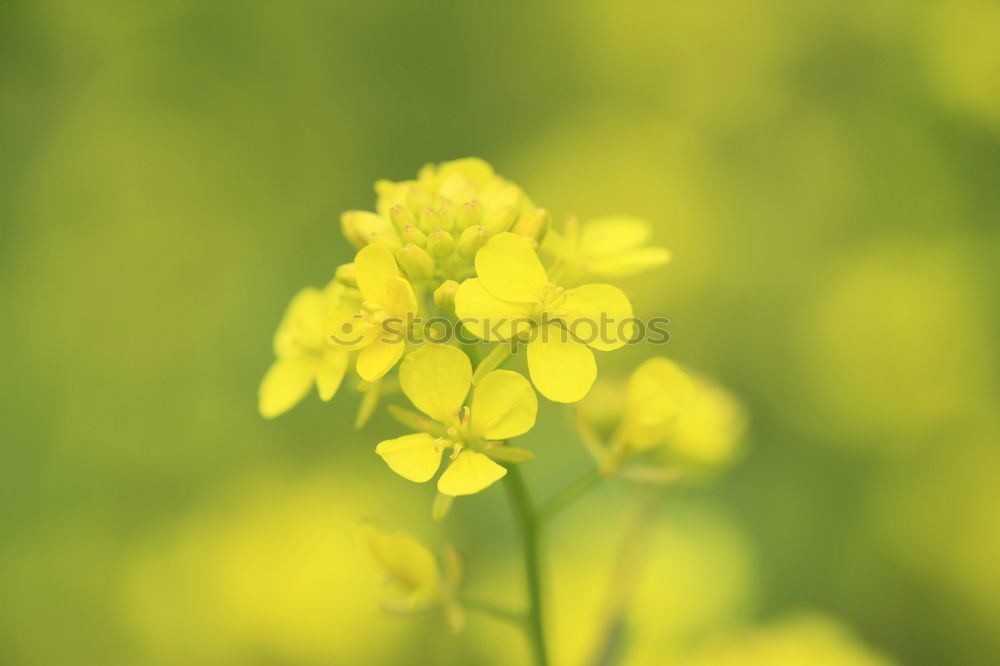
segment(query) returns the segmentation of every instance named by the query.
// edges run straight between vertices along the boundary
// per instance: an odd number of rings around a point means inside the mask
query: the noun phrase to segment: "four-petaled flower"
[[[309,287],[298,292],[286,310],[273,341],[274,351],[277,358],[267,371],[259,387],[259,412],[266,418],[273,418],[289,410],[303,399],[314,382],[323,401],[331,400],[341,384],[349,359],[349,352],[330,344],[325,333],[324,323],[330,312],[348,306],[344,287],[334,281],[322,290]]]
[[[379,442],[376,451],[394,472],[411,481],[426,482],[434,476],[440,466],[443,450],[451,449],[451,463],[438,480],[437,488],[442,495],[455,496],[475,494],[506,475],[507,469],[492,460],[491,455],[508,461],[502,441],[523,434],[534,426],[537,410],[537,398],[528,381],[520,373],[498,370],[487,374],[476,387],[469,406],[462,407],[471,386],[472,370],[468,357],[459,349],[447,345],[426,344],[407,356],[400,368],[400,382],[402,390],[414,405],[430,419],[420,419],[425,431]]]
[[[357,373],[366,381],[376,381],[385,375],[402,357],[405,347],[405,328],[416,317],[417,301],[411,284],[400,275],[396,261],[388,248],[378,244],[365,246],[357,253],[354,265],[357,283],[362,299],[360,312],[339,311],[330,315],[326,322],[326,331],[332,343],[342,350],[361,350],[356,362]]]
[[[510,233],[502,233],[492,238],[476,255],[475,264],[478,277],[464,281],[455,296],[456,313],[466,328],[485,341],[503,341],[523,336],[527,343],[527,359],[530,376],[537,389],[550,400],[567,403],[576,402],[587,394],[597,375],[596,362],[590,348],[607,351],[619,348],[629,340],[633,331],[631,303],[621,289],[605,284],[590,284],[566,290],[551,282],[529,239]]]

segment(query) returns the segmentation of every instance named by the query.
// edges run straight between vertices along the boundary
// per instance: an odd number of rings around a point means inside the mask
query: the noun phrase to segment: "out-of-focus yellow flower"
[[[820,616],[804,616],[782,621],[772,626],[745,631],[723,639],[705,648],[696,656],[684,662],[685,666],[891,666],[893,661],[875,652],[860,642],[839,622]]]
[[[445,596],[444,583],[436,559],[429,549],[404,533],[399,532],[393,533],[385,532],[366,522],[358,527],[359,536],[384,578],[387,596],[383,603],[390,610],[418,611],[441,604]]]
[[[427,344],[407,356],[400,367],[400,382],[403,391],[414,405],[430,419],[400,409],[395,412],[422,432],[380,442],[375,450],[393,471],[411,481],[426,482],[432,478],[440,466],[443,450],[452,449],[452,462],[438,480],[437,489],[445,496],[471,495],[486,488],[506,474],[506,469],[491,458],[517,463],[531,457],[526,451],[503,445],[502,441],[525,433],[534,426],[537,410],[537,398],[528,381],[518,373],[500,370],[489,373],[476,387],[470,405],[462,408],[471,386],[472,370],[468,357],[456,347]]]
[[[492,238],[476,255],[475,264],[478,277],[464,281],[456,294],[456,313],[465,326],[475,335],[487,341],[505,341],[522,336],[526,336],[528,366],[532,381],[542,394],[553,401],[569,403],[578,401],[586,395],[596,378],[597,368],[591,348],[606,351],[621,348],[632,335],[632,308],[628,297],[618,288],[605,284],[590,284],[567,290],[551,282],[529,239],[510,233],[502,233]]]
[[[349,351],[330,345],[325,334],[324,322],[331,313],[350,304],[343,285],[332,281],[325,289],[305,288],[298,292],[287,309],[276,333],[273,344],[277,359],[267,371],[260,385],[258,404],[260,413],[266,418],[273,418],[289,410],[303,398],[314,382],[322,400],[329,401],[339,388],[348,365]]]
[[[562,236],[552,231],[546,236],[543,251],[554,256],[555,260],[552,275],[567,284],[576,284],[589,277],[603,277],[610,278],[628,276],[646,269],[666,264],[671,259],[671,253],[665,248],[647,245],[652,234],[652,226],[648,220],[627,216],[606,216],[589,220],[581,225],[574,219],[567,220]]]
[[[417,301],[412,287],[408,281],[399,275],[399,269],[390,251],[382,245],[368,245],[359,251],[354,262],[355,278],[363,300],[359,312],[338,311],[330,314],[325,321],[327,334],[334,345],[342,350],[361,350],[356,363],[356,370],[363,379],[373,382],[381,378],[397,363],[404,353],[406,338],[406,328],[415,318],[417,311]]]
[[[660,463],[686,470],[708,469],[730,461],[736,453],[746,426],[746,417],[743,407],[730,393],[708,378],[690,373],[668,358],[656,357],[646,361],[631,374],[625,387],[610,385],[596,393],[593,401],[588,398],[578,408],[578,421],[591,443],[590,447],[606,472],[614,471],[628,458],[655,449]],[[624,398],[607,399],[600,396],[623,394]]]

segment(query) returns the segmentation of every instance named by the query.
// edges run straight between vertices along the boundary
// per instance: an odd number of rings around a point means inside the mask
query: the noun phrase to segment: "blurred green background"
[[[516,633],[480,617],[454,638],[433,618],[390,618],[374,609],[378,586],[351,530],[365,515],[434,543],[455,542],[469,557],[469,589],[518,601],[520,571],[502,492],[462,500],[443,526],[428,520],[429,490],[387,473],[372,446],[400,429],[382,415],[361,433],[348,430],[358,398],[346,392],[327,405],[311,397],[289,414],[267,423],[256,414],[256,385],[271,360],[270,339],[285,305],[299,286],[324,284],[352,251],[338,233],[339,212],[374,205],[373,180],[411,178],[424,162],[482,156],[557,216],[631,213],[656,222],[656,242],[674,250],[673,265],[627,282],[639,315],[671,317],[672,342],[665,348],[634,348],[600,357],[602,374],[623,374],[648,355],[663,353],[713,375],[743,398],[752,414],[751,450],[744,461],[712,486],[675,498],[665,507],[630,628],[628,664],[665,664],[708,637],[805,613],[821,615],[895,663],[932,666],[1000,663],[1000,428],[997,360],[1000,236],[1000,2],[848,2],[783,0],[686,2],[311,2],[14,0],[0,4],[0,285],[5,313],[0,474],[0,663],[13,665],[522,663],[525,653]],[[588,628],[632,502],[627,488],[610,482],[565,516],[549,535],[557,663],[575,663],[593,637]],[[540,497],[560,487],[589,465],[562,411],[549,408],[524,444],[540,454],[525,472]]]

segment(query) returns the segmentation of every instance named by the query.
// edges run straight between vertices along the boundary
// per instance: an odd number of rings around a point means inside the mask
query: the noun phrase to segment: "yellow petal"
[[[471,404],[471,426],[474,433],[492,440],[503,440],[523,434],[534,426],[537,412],[537,397],[529,382],[522,375],[512,371],[496,370],[486,375],[475,389]]]
[[[400,590],[409,606],[414,609],[433,603],[439,593],[440,573],[436,559],[430,550],[404,533],[390,533],[382,531],[369,524],[361,524],[358,530],[359,536],[375,562],[381,575]]]
[[[582,225],[580,236],[580,243],[581,253],[587,257],[599,257],[615,254],[639,247],[648,242],[652,232],[652,227],[649,221],[639,218],[627,216],[606,216],[590,220]]]
[[[389,277],[385,284],[386,300],[381,304],[391,315],[405,320],[409,316],[415,315],[418,307],[416,297],[411,284],[405,279],[401,277]]]
[[[405,347],[405,341],[398,341],[388,342],[380,339],[373,342],[362,350],[358,356],[356,364],[356,370],[363,379],[370,382],[378,380],[391,370],[403,355]]]
[[[363,247],[357,254],[354,263],[358,286],[364,300],[371,303],[383,306],[387,303],[386,282],[389,278],[398,276],[398,267],[389,249],[379,243]]]
[[[337,391],[343,379],[349,360],[349,352],[339,349],[328,349],[324,354],[321,362],[317,369],[316,382],[320,397],[324,401],[330,400]]]
[[[454,423],[470,387],[472,374],[471,364],[467,356],[457,348],[445,345],[425,344],[406,357],[400,368],[400,384],[404,393],[416,407],[436,421],[447,424]]]
[[[587,394],[597,375],[596,364],[592,352],[586,345],[576,342],[556,324],[549,324],[546,329],[539,331],[537,337],[528,344],[527,357],[529,372],[535,387],[547,398],[556,402],[571,403],[580,400]]]
[[[439,468],[442,455],[442,448],[437,445],[434,437],[426,433],[417,433],[383,441],[377,445],[376,452],[394,472],[411,481],[421,483],[430,480]]]
[[[303,398],[311,387],[317,368],[317,359],[311,356],[280,360],[273,363],[266,373],[259,387],[259,411],[264,418],[273,418],[289,410]]]
[[[633,372],[628,381],[627,398],[627,409],[624,433],[631,447],[637,450],[645,450],[663,443],[673,435],[679,419],[684,414],[690,411],[697,398],[697,387],[690,375],[669,359],[658,357],[647,360]]]
[[[493,236],[477,254],[475,260],[476,271],[486,290],[495,297],[502,300],[526,303],[538,302],[540,292],[544,289],[548,281],[547,274],[532,245],[531,241],[524,237],[507,232]]]
[[[288,358],[298,355],[307,350],[323,349],[324,343],[324,320],[326,312],[327,302],[322,293],[315,288],[309,287],[299,291],[288,306],[274,338],[274,347],[275,355],[280,358]]]
[[[577,340],[601,351],[608,351],[622,347],[632,336],[634,331],[632,306],[627,296],[619,288],[604,284],[591,284],[568,290],[559,308],[570,331]]]
[[[341,311],[331,313],[326,317],[325,324],[326,335],[330,344],[347,351],[352,351],[364,348],[373,342],[378,336],[378,328],[374,325],[360,312],[346,312]]]
[[[589,260],[586,264],[586,270],[591,274],[612,277],[618,277],[630,275],[643,270],[666,264],[670,261],[672,255],[670,251],[664,248],[656,247],[643,247],[612,255]]]
[[[509,340],[516,332],[531,327],[533,305],[500,300],[484,289],[480,278],[466,279],[459,288],[455,297],[455,312],[464,327],[473,335],[487,341]]]
[[[465,449],[458,456],[448,467],[438,480],[438,491],[446,495],[457,496],[474,494],[486,488],[504,476],[507,472],[506,468],[498,464],[483,454]]]

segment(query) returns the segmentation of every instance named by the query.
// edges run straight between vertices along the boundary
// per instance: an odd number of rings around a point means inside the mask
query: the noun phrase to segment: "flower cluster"
[[[667,263],[669,251],[649,245],[651,224],[632,217],[602,217],[582,224],[571,218],[559,226],[516,185],[496,175],[488,163],[470,158],[424,167],[415,180],[376,183],[375,211],[349,211],[341,217],[342,232],[357,249],[353,262],[339,266],[332,281],[322,290],[308,288],[295,295],[273,341],[276,359],[260,385],[259,406],[262,416],[273,419],[302,401],[314,383],[322,400],[330,400],[344,382],[364,394],[356,423],[359,428],[370,416],[381,398],[400,390],[415,409],[391,403],[387,411],[410,431],[378,443],[374,451],[391,471],[414,483],[426,483],[438,474],[432,516],[442,520],[455,498],[480,492],[507,476],[525,529],[535,529],[540,509],[532,508],[512,465],[532,460],[534,454],[510,442],[534,428],[540,395],[554,403],[577,403],[578,426],[597,461],[597,476],[642,476],[633,460],[654,449],[670,452],[667,465],[680,460],[710,465],[730,456],[742,428],[742,413],[728,394],[664,359],[651,359],[632,374],[626,391],[611,391],[601,382],[590,398],[598,373],[594,352],[614,352],[632,338],[633,309],[629,297],[618,287],[602,282]],[[405,535],[386,533],[365,524],[361,529],[363,540],[391,585],[391,609],[412,611],[443,607],[454,626],[461,625],[457,574],[443,575],[432,553]],[[432,321],[447,321],[468,334],[447,343],[425,334]],[[518,347],[526,349],[526,374],[502,367]],[[540,610],[532,610],[537,642],[541,643]]]

